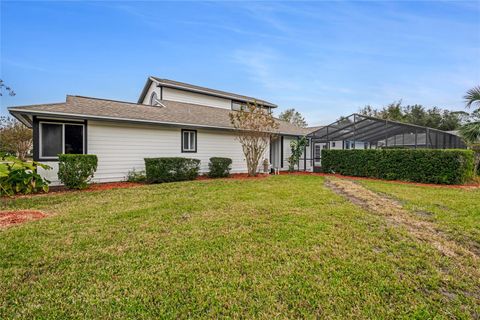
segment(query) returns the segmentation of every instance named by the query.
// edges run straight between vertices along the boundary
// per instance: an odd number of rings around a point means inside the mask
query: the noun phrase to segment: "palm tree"
[[[466,95],[464,97],[467,103],[466,102],[466,107],[469,108],[476,105],[479,107],[477,110],[480,110],[480,86],[477,86],[467,91]]]
[[[477,116],[480,115],[480,85],[468,90],[464,97],[466,101],[466,107],[471,108],[477,106],[479,108],[474,109],[473,113],[477,119],[466,124],[460,128],[460,133],[467,144],[475,153],[475,161],[474,176],[478,175],[477,174],[477,169],[480,164],[480,118]]]

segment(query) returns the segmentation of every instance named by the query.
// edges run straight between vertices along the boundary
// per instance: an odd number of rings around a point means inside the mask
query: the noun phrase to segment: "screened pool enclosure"
[[[311,159],[314,167],[321,166],[321,149],[366,149],[389,148],[423,148],[442,149],[465,148],[467,147],[460,137],[452,133],[427,127],[376,118],[358,114],[353,114],[337,121],[329,125],[322,127],[308,135],[310,139],[312,148],[313,159]]]

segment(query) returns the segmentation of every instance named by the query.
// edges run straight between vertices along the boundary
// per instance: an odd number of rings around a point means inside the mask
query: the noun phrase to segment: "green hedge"
[[[444,184],[462,184],[473,177],[473,167],[474,159],[473,152],[469,150],[407,149],[392,149],[343,150],[328,150],[324,149],[322,152],[322,171],[328,173],[338,173],[344,175],[367,177],[371,177],[392,180],[402,180],[416,182]]]
[[[212,157],[211,159],[210,157],[209,167],[209,171],[208,176],[212,178],[228,177],[230,175],[230,171],[232,162],[232,159],[228,158],[218,157]]]
[[[96,155],[86,154],[59,154],[59,164],[58,177],[65,186],[70,189],[82,189],[86,188],[97,169],[98,160]]]
[[[152,183],[157,183],[178,181],[193,180],[198,176],[199,170],[200,160],[178,157],[163,157],[159,158],[145,158],[146,178],[147,182]]]

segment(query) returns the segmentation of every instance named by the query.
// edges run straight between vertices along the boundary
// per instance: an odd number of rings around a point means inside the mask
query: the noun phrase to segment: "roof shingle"
[[[65,103],[34,105],[8,108],[13,115],[17,113],[24,114],[46,114],[60,116],[72,116],[89,119],[105,119],[121,121],[146,122],[163,124],[182,125],[230,129],[234,129],[230,121],[229,115],[231,110],[181,102],[161,100],[163,107],[87,97],[68,95]],[[299,128],[287,122],[283,121],[277,119],[279,126],[278,132],[282,134],[297,135],[304,135],[308,129]]]

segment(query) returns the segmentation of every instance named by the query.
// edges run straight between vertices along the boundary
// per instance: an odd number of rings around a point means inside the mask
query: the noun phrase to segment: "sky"
[[[35,2],[1,0],[0,4],[1,36],[1,61],[0,78],[17,92],[14,98],[4,94],[1,98],[1,114],[5,115],[7,106],[62,102],[67,94],[72,94],[136,102],[148,76],[151,75],[256,97],[279,104],[278,112],[293,107],[303,114],[310,125],[327,124],[341,116],[351,114],[366,105],[380,107],[401,99],[404,104],[419,104],[457,110],[464,109],[463,96],[468,89],[480,84],[480,1],[395,1],[249,2],[193,2],[59,1]]]

